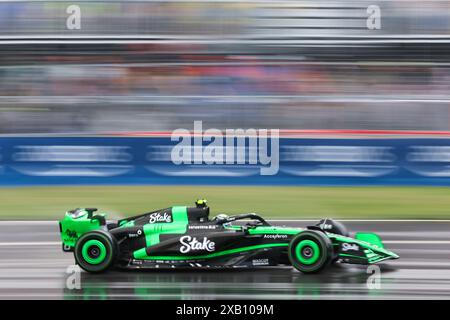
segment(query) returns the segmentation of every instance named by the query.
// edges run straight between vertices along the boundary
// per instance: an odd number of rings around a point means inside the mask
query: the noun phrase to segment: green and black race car
[[[89,272],[101,272],[113,267],[133,269],[150,268],[227,268],[277,266],[291,265],[303,273],[314,273],[322,270],[333,262],[357,264],[371,264],[386,260],[400,258],[396,254],[385,249],[379,237],[372,233],[356,233],[354,238],[350,237],[344,225],[330,219],[324,219],[316,225],[300,228],[273,226],[257,214],[251,213],[232,216],[219,215],[213,219],[209,218],[209,208],[204,200],[198,200],[195,207],[175,206],[116,221],[107,221],[104,214],[94,214],[97,209],[93,208],[76,209],[67,212],[59,224],[64,251],[74,253],[76,263],[83,269]]]

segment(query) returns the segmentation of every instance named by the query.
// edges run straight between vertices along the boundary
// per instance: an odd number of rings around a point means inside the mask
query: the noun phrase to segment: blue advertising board
[[[313,139],[283,138],[279,140],[279,157],[277,161],[274,156],[269,163],[258,159],[252,162],[249,155],[250,146],[246,145],[242,150],[245,155],[241,161],[236,160],[237,155],[229,161],[206,163],[202,160],[196,161],[196,156],[207,151],[204,146],[188,155],[187,159],[192,159],[191,163],[175,161],[173,156],[179,141],[171,141],[170,137],[155,138],[151,137],[1,137],[0,142],[0,185],[4,185],[103,184],[197,184],[276,185],[450,185],[450,139]],[[263,174],[263,168],[273,167],[269,173]],[[225,159],[226,155],[220,155]]]

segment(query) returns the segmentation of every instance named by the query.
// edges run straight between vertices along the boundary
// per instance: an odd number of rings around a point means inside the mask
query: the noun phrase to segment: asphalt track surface
[[[382,238],[386,247],[400,255],[400,259],[380,263],[381,277],[378,288],[372,286],[377,282],[368,281],[371,275],[365,266],[336,265],[321,274],[313,275],[304,275],[290,268],[267,268],[256,270],[181,270],[113,271],[103,274],[95,275],[82,272],[80,276],[81,289],[68,289],[66,285],[69,275],[67,268],[74,263],[73,254],[61,252],[57,222],[43,221],[18,222],[14,221],[0,221],[0,299],[203,299],[379,299],[450,299],[450,221],[343,221],[352,232],[359,231],[377,232]],[[313,222],[305,221],[289,221],[271,221],[275,225],[304,226]]]

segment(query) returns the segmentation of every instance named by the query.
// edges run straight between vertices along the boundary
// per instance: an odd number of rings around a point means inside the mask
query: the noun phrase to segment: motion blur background
[[[0,213],[5,218],[54,218],[70,207],[95,206],[119,214],[132,214],[156,207],[193,201],[197,197],[207,197],[217,210],[236,212],[257,210],[269,216],[288,217],[408,217],[422,218],[447,217],[450,201],[448,196],[450,147],[447,137],[450,130],[450,1],[252,1],[186,1],[5,1],[0,3],[0,92],[1,174]],[[177,128],[192,128],[193,120],[202,120],[205,128],[277,128],[297,135],[284,150],[282,145],[281,174],[270,178],[250,178],[246,175],[230,180],[227,175],[167,177],[160,171],[147,178],[140,170],[150,166],[142,161],[125,163],[125,171],[106,172],[117,161],[117,153],[140,157],[138,150],[166,145],[160,136]],[[66,8],[75,3],[81,8],[81,30],[68,30]],[[373,5],[380,7],[381,29],[368,29],[369,9]],[[314,164],[297,154],[314,152],[328,155]],[[292,165],[296,172],[288,177],[283,165]],[[48,187],[56,183],[79,186]],[[110,155],[116,160],[105,160],[104,152]],[[319,148],[324,146],[333,148],[331,153]],[[418,163],[410,163],[412,151]],[[106,146],[117,149],[91,149]],[[193,180],[201,186],[188,186]]]
[[[68,30],[66,26],[68,1],[10,2],[0,4],[0,34],[2,38],[0,65],[0,132],[5,133],[47,133],[172,130],[201,119],[211,127],[222,128],[248,127],[306,129],[379,129],[450,130],[449,102],[450,74],[449,61],[450,1],[238,1],[78,1],[81,11],[81,30]],[[47,36],[75,37],[79,36],[122,37],[122,41],[96,41],[76,43],[43,41],[39,44],[24,41],[15,43],[7,40],[26,38],[42,39]],[[381,12],[381,29],[367,29],[367,7],[377,5]]]

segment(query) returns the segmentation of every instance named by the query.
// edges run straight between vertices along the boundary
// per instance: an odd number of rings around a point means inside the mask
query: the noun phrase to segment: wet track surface
[[[304,275],[290,268],[269,268],[254,270],[189,270],[113,271],[98,275],[89,274],[82,272],[80,277],[81,289],[70,289],[66,287],[67,279],[71,274],[66,271],[74,262],[72,253],[62,253],[59,241],[59,230],[56,222],[25,222],[3,221],[0,225],[0,299],[183,299],[390,299],[404,298],[409,299],[450,299],[450,221],[344,221],[352,232],[359,231],[377,232],[382,238],[387,248],[399,254],[401,259],[380,263],[381,272],[380,289],[370,289],[367,283],[371,275],[365,266],[335,265],[319,275]],[[271,221],[275,225],[304,226],[313,222],[299,221]]]

